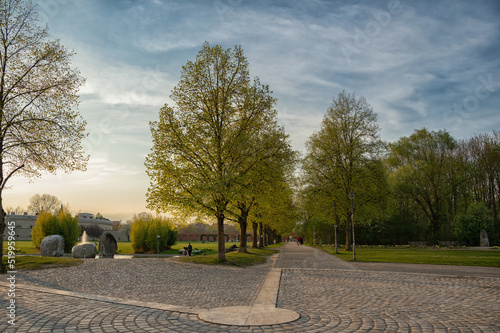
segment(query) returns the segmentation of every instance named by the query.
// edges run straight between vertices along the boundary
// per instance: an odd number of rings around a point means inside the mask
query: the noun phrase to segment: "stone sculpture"
[[[114,258],[114,254],[116,253],[117,249],[117,243],[115,238],[110,232],[106,231],[101,235],[99,242],[99,258]]]
[[[51,235],[45,237],[40,244],[41,256],[52,257],[62,257],[64,254],[64,238],[60,235]]]
[[[75,245],[72,249],[72,257],[75,258],[95,258],[96,256],[96,245],[93,243],[83,243],[81,244]]]
[[[480,233],[480,246],[483,247],[488,247],[490,246],[489,243],[488,235],[486,230],[482,229]]]

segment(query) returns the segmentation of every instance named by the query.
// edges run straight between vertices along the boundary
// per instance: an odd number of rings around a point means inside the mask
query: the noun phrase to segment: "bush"
[[[130,235],[132,243],[132,248],[135,253],[141,252],[148,253],[153,253],[157,251],[158,243],[158,235],[160,235],[159,242],[159,248],[160,252],[171,248],[175,243],[177,236],[177,232],[173,227],[169,220],[160,216],[155,217],[151,214],[142,213],[134,216],[131,228]]]
[[[466,213],[457,215],[455,222],[455,231],[458,241],[462,243],[465,243],[470,246],[478,246],[480,242],[480,230],[485,229],[490,236],[493,230],[494,220],[491,213],[483,202],[473,204],[468,208]]]
[[[70,252],[73,246],[78,242],[78,238],[80,234],[80,228],[76,217],[72,217],[69,212],[61,210],[57,215],[53,215],[52,213],[43,211],[38,215],[35,225],[31,231],[33,245],[38,249],[40,249],[40,244],[45,237],[51,235],[61,235],[64,239],[64,252]]]

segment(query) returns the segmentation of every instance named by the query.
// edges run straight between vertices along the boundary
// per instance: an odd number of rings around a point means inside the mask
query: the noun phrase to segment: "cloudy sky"
[[[40,19],[48,24],[51,35],[76,53],[74,64],[88,81],[81,91],[80,113],[88,123],[89,136],[83,144],[90,157],[87,171],[45,176],[32,182],[22,178],[13,179],[4,194],[4,207],[26,207],[31,196],[37,193],[53,194],[68,204],[73,212],[100,213],[111,219],[125,221],[146,208],[145,194],[150,181],[145,173],[144,160],[151,147],[149,122],[157,119],[159,107],[170,102],[169,93],[179,80],[181,66],[194,58],[205,41],[228,48],[241,45],[250,64],[251,76],[257,76],[274,91],[282,124],[291,137],[294,149],[304,152],[304,142],[317,129],[332,100],[342,90],[364,97],[378,115],[382,139],[390,142],[411,134],[415,129],[425,127],[431,130],[446,129],[456,138],[466,138],[500,128],[500,1],[493,1],[327,0],[39,0]]]

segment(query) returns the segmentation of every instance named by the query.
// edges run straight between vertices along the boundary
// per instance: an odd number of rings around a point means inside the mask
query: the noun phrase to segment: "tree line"
[[[217,221],[218,246],[218,258],[225,261],[224,221],[229,220],[238,224],[241,233],[240,252],[247,252],[246,235],[248,226],[251,225],[255,234],[258,226],[262,228],[272,228],[281,232],[289,228],[290,217],[294,214],[293,195],[288,181],[292,174],[296,156],[290,147],[289,138],[277,121],[276,100],[268,86],[261,83],[257,77],[250,79],[248,62],[241,48],[225,49],[205,43],[194,61],[189,61],[182,67],[180,81],[173,89],[170,97],[174,105],[166,105],[160,109],[158,121],[151,122],[153,148],[145,163],[151,182],[147,194],[148,209],[186,217],[211,217]]]
[[[301,226],[303,231],[311,240],[315,231],[319,242],[334,243],[335,223],[345,235],[344,246],[349,250],[352,239],[352,215],[354,210],[356,240],[362,244],[406,244],[410,241],[424,241],[434,245],[439,241],[454,241],[468,245],[479,245],[480,229],[486,229],[491,242],[498,243],[500,239],[499,191],[500,187],[500,132],[476,135],[469,139],[456,140],[445,130],[432,131],[425,128],[415,130],[412,134],[391,143],[383,142],[380,138],[376,114],[363,97],[358,98],[353,94],[341,92],[328,110],[318,131],[311,136],[307,143],[307,153],[302,164],[300,203],[304,216]]]

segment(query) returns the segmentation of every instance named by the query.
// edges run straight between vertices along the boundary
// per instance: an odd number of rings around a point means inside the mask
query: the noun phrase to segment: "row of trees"
[[[499,191],[500,187],[500,133],[482,134],[467,140],[455,140],[446,130],[430,131],[424,128],[393,143],[386,143],[380,140],[376,115],[363,97],[358,98],[353,94],[341,92],[327,111],[319,131],[313,134],[307,142],[307,154],[303,162],[300,197],[305,219],[302,232],[312,236],[313,230],[318,230],[318,240],[333,243],[334,226],[336,222],[345,234],[345,246],[349,250],[351,239],[351,206],[354,202],[358,241],[365,244],[404,243],[413,240],[426,240],[432,243],[442,240],[456,240],[473,245],[479,242],[479,230],[484,227],[495,241],[500,239]],[[469,223],[471,216],[491,216],[481,223]],[[354,199],[349,199],[349,193],[355,194]],[[479,215],[478,210],[485,211]]]
[[[292,193],[287,179],[292,172],[295,155],[291,149],[288,137],[277,122],[277,112],[274,108],[276,99],[272,97],[269,87],[260,83],[259,78],[250,79],[247,60],[241,48],[225,49],[205,43],[194,62],[189,61],[182,68],[180,81],[172,90],[171,98],[175,106],[166,105],[159,111],[159,120],[151,123],[153,147],[145,162],[151,182],[147,195],[148,208],[161,212],[169,212],[177,215],[211,217],[217,219],[218,247],[218,258],[225,261],[224,234],[224,220],[229,219],[238,223],[242,237],[239,251],[247,252],[246,236],[249,220],[255,230],[259,222],[277,229],[286,229],[293,213]]]

